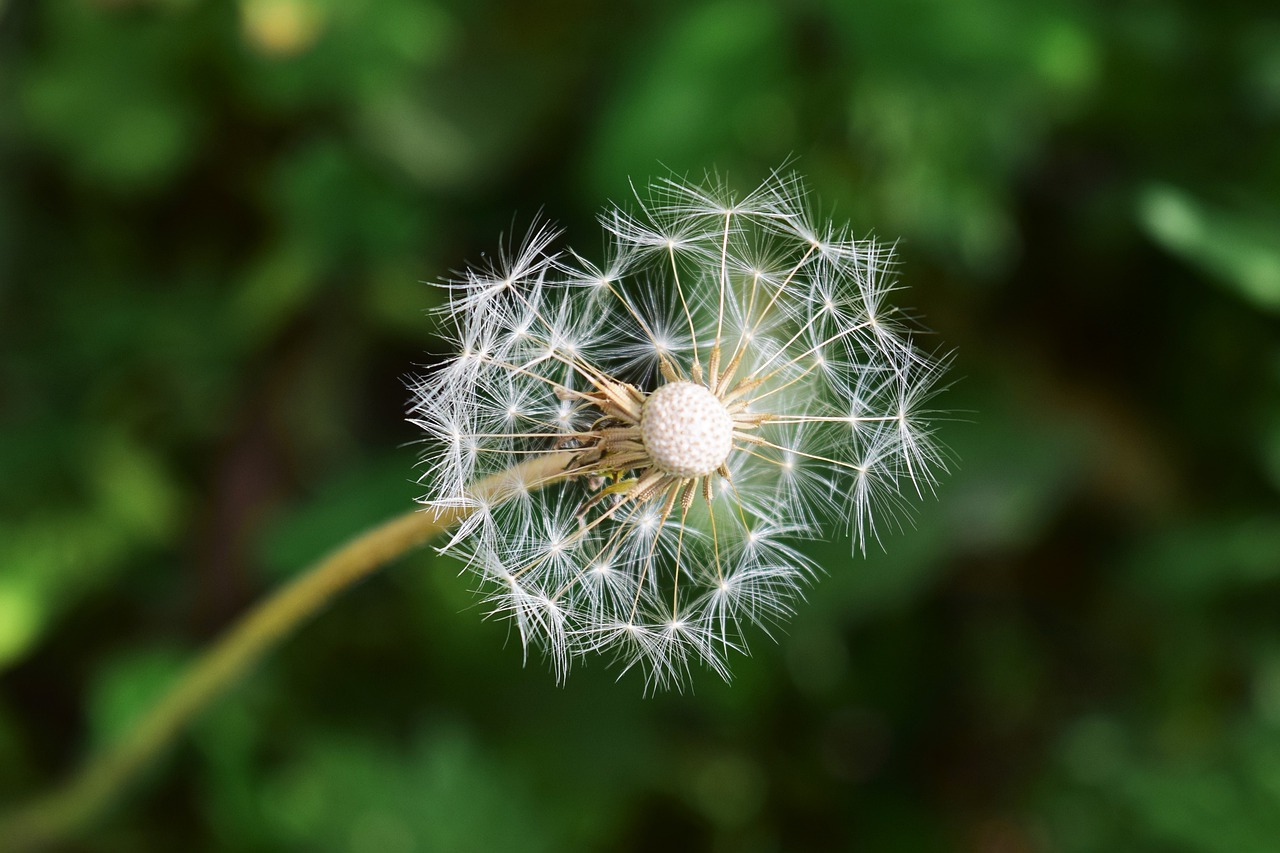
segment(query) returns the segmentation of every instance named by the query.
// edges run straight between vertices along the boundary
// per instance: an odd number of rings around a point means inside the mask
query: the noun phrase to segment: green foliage
[[[1210,209],[1175,189],[1163,186],[1155,186],[1146,190],[1141,197],[1139,214],[1143,226],[1154,239],[1170,251],[1199,266],[1262,308],[1275,312],[1280,310],[1280,214],[1270,215],[1232,212]]]
[[[1280,16],[1266,3],[1024,3],[1017,0],[560,4],[304,0],[77,0],[0,2],[0,802],[31,795],[129,724],[191,654],[269,588],[349,535],[410,504],[415,473],[402,377],[436,353],[429,286],[542,211],[581,234],[602,202],[663,171],[721,170],[746,188],[790,156],[836,218],[900,243],[903,296],[959,355],[941,434],[958,461],[938,493],[863,558],[839,538],[810,546],[828,572],[773,644],[760,636],[728,687],[708,675],[691,695],[640,699],[640,679],[584,667],[561,690],[482,609],[453,564],[424,552],[341,599],[210,714],[127,804],[78,850],[721,849],[1271,851],[1280,832],[1280,474]]]

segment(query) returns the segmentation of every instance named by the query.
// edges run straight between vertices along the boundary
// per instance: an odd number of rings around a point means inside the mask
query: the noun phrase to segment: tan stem
[[[413,510],[355,537],[250,610],[194,662],[169,692],[150,708],[121,741],[90,760],[61,787],[0,818],[0,851],[33,851],[65,841],[100,816],[185,729],[202,710],[233,686],[253,665],[337,595],[401,555],[421,545],[474,512],[474,507],[463,506],[439,512]],[[561,452],[540,456],[475,483],[470,494],[488,503],[500,502],[521,490],[538,488],[563,477],[573,454]]]

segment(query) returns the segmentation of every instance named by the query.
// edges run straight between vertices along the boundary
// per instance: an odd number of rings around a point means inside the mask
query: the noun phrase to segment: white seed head
[[[669,474],[684,478],[696,478],[712,474],[727,460],[733,445],[733,420],[719,398],[705,387],[685,380],[664,384],[647,398],[642,408],[641,429],[643,444],[657,467]]]
[[[450,283],[445,330],[458,354],[413,383],[412,419],[430,438],[421,477],[427,509],[464,516],[441,550],[463,558],[494,613],[509,618],[526,646],[542,648],[559,678],[579,658],[604,651],[645,672],[650,686],[681,685],[698,662],[727,677],[726,655],[745,650],[749,629],[789,618],[801,589],[819,570],[793,542],[829,536],[832,523],[852,534],[855,550],[874,540],[885,517],[931,489],[946,459],[935,440],[928,406],[946,366],[920,351],[891,297],[892,250],[813,217],[798,178],[776,174],[745,196],[714,179],[701,186],[672,179],[655,184],[635,212],[612,208],[601,217],[608,249],[601,265],[550,247],[558,233],[542,225]]]

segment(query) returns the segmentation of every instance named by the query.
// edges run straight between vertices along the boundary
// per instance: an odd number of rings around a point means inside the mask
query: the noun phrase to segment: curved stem
[[[169,692],[147,711],[123,740],[90,760],[62,787],[0,818],[0,851],[38,850],[67,839],[101,815],[209,704],[228,690],[267,653],[339,594],[396,558],[421,545],[471,514],[473,509],[460,506],[439,512],[409,511],[355,537],[250,610],[195,661]],[[563,477],[572,453],[552,453],[526,462],[473,484],[470,494],[489,504],[501,501],[518,491],[538,488]]]

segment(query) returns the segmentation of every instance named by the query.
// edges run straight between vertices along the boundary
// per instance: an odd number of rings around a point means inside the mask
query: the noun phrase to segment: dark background
[[[959,461],[937,495],[863,560],[840,541],[814,550],[828,572],[775,643],[760,635],[729,686],[702,672],[689,693],[643,698],[640,677],[580,666],[561,689],[501,623],[485,622],[456,563],[418,553],[345,596],[218,705],[79,849],[99,851],[701,850],[1276,851],[1280,831],[1280,15],[1273,2],[941,0],[551,3],[390,0],[0,0],[0,803],[46,788],[125,727],[195,653],[252,602],[347,535],[407,507],[416,495],[414,429],[404,422],[404,375],[442,353],[429,316],[439,281],[545,210],[588,257],[602,245],[594,212],[652,177],[717,169],[748,190],[789,156],[833,216],[899,245],[904,300],[956,357],[941,435]]]

